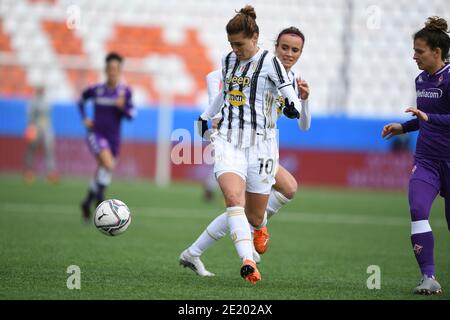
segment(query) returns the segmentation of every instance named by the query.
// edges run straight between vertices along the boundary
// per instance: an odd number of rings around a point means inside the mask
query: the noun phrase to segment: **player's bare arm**
[[[394,136],[399,135],[404,133],[402,125],[399,123],[389,123],[383,127],[382,134],[382,138],[386,138],[388,140],[392,138]]]

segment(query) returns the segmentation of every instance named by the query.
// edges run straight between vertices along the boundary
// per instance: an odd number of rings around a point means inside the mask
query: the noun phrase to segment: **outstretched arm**
[[[443,126],[450,126],[450,114],[436,114],[426,113],[417,109],[417,108],[412,107],[408,107],[405,112],[411,113],[417,116],[417,122],[420,120],[430,123]]]
[[[223,93],[219,92],[214,99],[212,103],[208,107],[201,115],[200,117],[204,120],[208,120],[212,118],[218,114],[222,105],[223,105],[224,101]]]
[[[132,93],[130,89],[126,90],[124,107],[123,108],[123,112],[125,117],[129,120],[130,120],[134,118],[136,114],[134,106],[132,100]]]
[[[398,123],[389,123],[383,127],[382,134],[382,138],[386,138],[388,140],[392,138],[393,136],[400,135],[404,133],[403,129],[402,124]]]
[[[305,131],[309,130],[311,123],[311,117],[309,109],[308,98],[309,98],[310,90],[308,83],[304,80],[303,81],[300,77],[296,79],[296,80],[300,98],[301,98],[302,110],[300,114],[300,118],[298,120],[298,124],[300,128],[301,129]]]
[[[309,109],[309,105],[308,100],[301,100],[302,108],[298,122],[299,128],[305,131],[309,130],[311,125],[311,117]]]
[[[427,114],[428,116],[428,122],[430,123],[439,125],[444,126],[450,126],[450,114]]]
[[[419,129],[419,119],[416,118],[408,121],[401,124],[403,133],[406,133],[416,131]]]
[[[80,114],[84,125],[87,129],[91,129],[93,126],[93,122],[87,117],[85,109],[85,102],[89,99],[93,97],[94,87],[90,87],[83,91],[78,104]]]
[[[274,82],[281,94],[285,99],[285,108],[286,106],[290,107],[292,105],[300,114],[302,107],[300,101],[293,87],[291,82],[288,77],[285,69],[278,58],[274,56],[271,58],[269,71],[268,74],[271,80]]]

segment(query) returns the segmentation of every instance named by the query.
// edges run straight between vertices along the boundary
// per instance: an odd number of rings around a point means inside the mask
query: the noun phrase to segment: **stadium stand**
[[[79,1],[59,0],[49,1],[3,0],[0,9],[0,67],[3,74],[8,74],[8,80],[2,80],[0,92],[4,95],[28,96],[32,85],[44,83],[56,100],[72,100],[77,96],[81,87],[101,79],[104,54],[110,50],[118,50],[127,57],[125,80],[137,88],[137,101],[139,105],[154,104],[160,100],[156,71],[164,64],[180,75],[174,81],[174,99],[177,104],[196,106],[205,103],[204,77],[207,72],[219,66],[221,55],[230,49],[223,28],[235,10],[245,5],[244,1],[176,0],[115,0]],[[286,0],[276,1],[261,0],[255,2],[261,33],[260,44],[266,48],[271,48],[278,32],[284,27],[291,25],[299,26],[307,36],[305,51],[297,69],[303,77],[309,81],[313,90],[311,105],[313,114],[323,115],[336,114],[363,117],[388,117],[401,115],[404,107],[414,102],[413,80],[417,69],[412,59],[411,36],[429,15],[450,11],[450,3],[445,0],[417,1],[413,6],[407,0],[374,2],[367,0],[356,1],[344,0],[306,0],[300,1]],[[68,28],[67,22],[75,19],[75,28]],[[70,10],[74,5],[79,15]]]

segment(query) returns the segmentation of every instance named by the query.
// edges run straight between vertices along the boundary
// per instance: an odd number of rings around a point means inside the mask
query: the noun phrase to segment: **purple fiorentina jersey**
[[[417,108],[427,114],[429,118],[427,122],[416,119],[411,120],[402,124],[405,132],[414,131],[420,129],[416,149],[416,156],[426,158],[446,160],[450,160],[450,64],[447,63],[443,68],[431,76],[424,71],[416,79],[417,103]]]
[[[123,117],[130,119],[133,117],[132,93],[130,88],[126,85],[120,84],[113,88],[108,87],[106,84],[99,84],[87,88],[82,94],[79,105],[81,115],[83,119],[86,117],[84,106],[86,100],[92,99],[94,104],[94,123],[93,132],[101,134],[107,138],[117,141],[120,139],[120,133],[121,121]],[[125,99],[125,105],[122,111],[116,106],[117,100],[122,95]]]

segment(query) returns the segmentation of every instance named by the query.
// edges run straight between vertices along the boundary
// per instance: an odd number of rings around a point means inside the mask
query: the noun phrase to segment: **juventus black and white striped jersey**
[[[279,94],[278,90],[291,101],[293,101],[300,113],[300,102],[282,64],[277,57],[265,50],[260,49],[257,54],[247,61],[239,61],[232,51],[222,59],[222,69],[223,89],[220,101],[222,118],[219,124],[219,134],[226,137],[228,141],[240,147],[246,147],[255,144],[256,135],[264,135],[267,139],[275,137],[275,131],[271,123],[273,105],[274,101],[266,101],[266,93],[276,98]],[[207,119],[215,116],[214,111],[206,112]],[[216,100],[213,104],[217,104]]]
[[[298,124],[300,129],[305,130],[303,131],[309,130],[311,121],[311,116],[309,111],[308,100],[304,100],[300,99],[301,103],[302,107],[302,111],[298,120]],[[278,97],[276,97],[272,110],[273,127],[276,127],[276,121],[281,117],[282,113],[282,109],[284,108],[285,102],[283,95],[278,91]],[[297,79],[297,75],[291,70],[287,74],[292,86],[294,89],[296,94],[300,98],[300,90],[298,86]],[[274,98],[268,93],[266,96],[266,100],[270,101]]]

